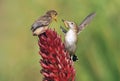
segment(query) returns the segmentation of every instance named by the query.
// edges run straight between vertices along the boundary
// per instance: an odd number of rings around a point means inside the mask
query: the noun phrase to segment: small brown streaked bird
[[[78,36],[77,35],[84,29],[86,25],[90,23],[90,22],[94,17],[96,14],[94,13],[92,13],[88,15],[82,22],[78,27],[75,22],[68,21],[64,20],[62,20],[67,28],[69,28],[69,30],[68,31],[61,26],[60,29],[61,27],[62,33],[63,31],[65,35],[65,39],[63,40],[65,40],[64,45],[65,43],[65,48],[69,53],[71,57],[72,60],[74,61],[78,60],[77,56],[75,54],[77,42],[78,37],[77,39]]]
[[[33,33],[33,36],[37,36],[45,32],[47,29],[49,25],[53,20],[57,21],[57,18],[56,20],[58,13],[54,10],[50,10],[46,12],[45,15],[42,16],[37,19],[32,25],[31,29]]]

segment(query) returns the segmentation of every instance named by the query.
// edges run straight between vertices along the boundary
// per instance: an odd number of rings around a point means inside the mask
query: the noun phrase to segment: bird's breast
[[[74,30],[69,30],[66,34],[65,38],[65,42],[70,45],[76,44],[77,40],[77,36],[76,32],[72,31]]]

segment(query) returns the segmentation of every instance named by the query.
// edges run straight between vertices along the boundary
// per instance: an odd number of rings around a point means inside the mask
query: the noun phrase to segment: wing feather
[[[91,21],[94,17],[95,17],[96,13],[92,13],[88,15],[82,22],[78,27],[78,31],[79,29],[78,34],[87,26],[85,25],[88,25]]]
[[[35,21],[32,25],[31,30],[34,31],[38,28],[41,27],[48,26],[49,25],[51,21],[51,17],[49,17],[45,15],[43,16],[42,16]]]

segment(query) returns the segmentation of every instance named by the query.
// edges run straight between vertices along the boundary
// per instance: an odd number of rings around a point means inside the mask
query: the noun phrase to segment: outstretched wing
[[[85,27],[85,26],[89,24],[96,14],[97,13],[92,13],[88,15],[82,22],[78,27],[78,35]]]
[[[65,30],[61,25],[60,28],[65,35],[67,32],[66,28]]]

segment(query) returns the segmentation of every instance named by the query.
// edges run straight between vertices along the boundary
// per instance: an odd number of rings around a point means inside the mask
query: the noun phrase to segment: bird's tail
[[[71,57],[73,61],[77,61],[78,59],[78,58],[75,54]]]

